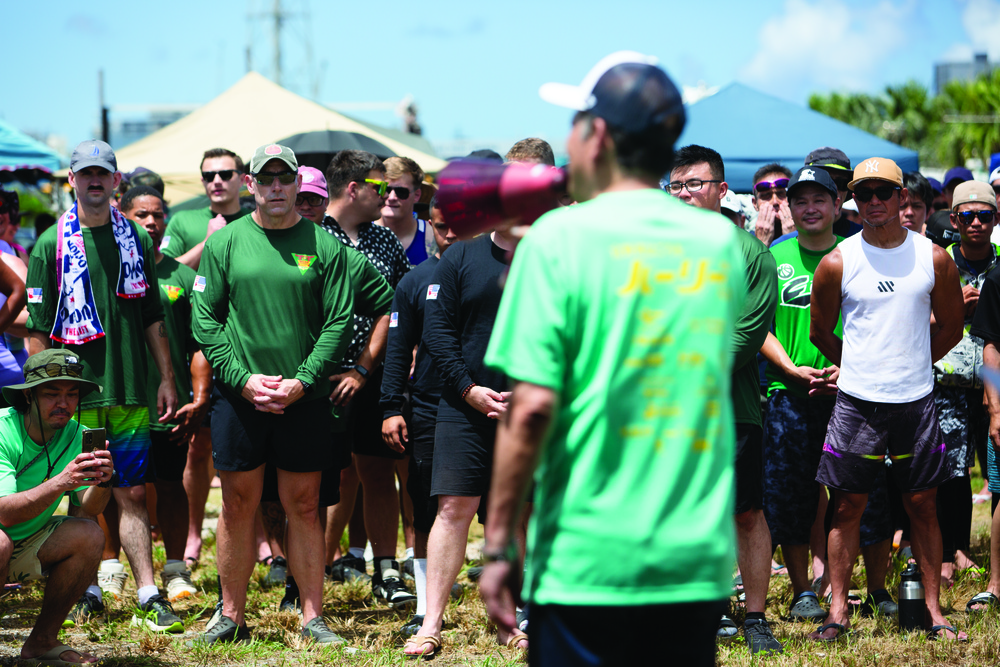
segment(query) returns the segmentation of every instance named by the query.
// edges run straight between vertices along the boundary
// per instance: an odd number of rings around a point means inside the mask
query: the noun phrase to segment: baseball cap
[[[117,162],[112,146],[100,140],[86,140],[78,145],[73,152],[70,163],[70,171],[77,172],[87,167],[96,166],[103,168],[111,172],[117,172]]]
[[[27,403],[22,392],[23,389],[30,389],[48,382],[59,381],[70,381],[78,383],[80,399],[92,391],[102,391],[101,386],[83,378],[83,365],[78,355],[70,350],[50,348],[28,358],[23,367],[24,383],[3,387],[2,396],[14,407],[24,409]]]
[[[313,167],[303,166],[298,168],[298,172],[302,177],[302,184],[300,190],[300,194],[305,193],[310,193],[317,194],[323,197],[329,197],[327,183],[324,174],[319,170]]]
[[[294,153],[290,148],[276,144],[267,144],[257,148],[253,155],[250,165],[250,173],[257,174],[264,167],[266,163],[272,159],[277,159],[281,161],[294,171],[298,171],[298,164]]]
[[[1000,167],[998,167],[993,170],[989,176],[988,181],[991,184],[998,179],[1000,179]]]
[[[943,192],[943,187],[941,182],[936,179],[931,177],[927,177],[926,179],[937,196]]]
[[[969,169],[960,166],[956,166],[947,171],[942,182],[945,188],[953,181],[957,179],[963,182],[973,180],[973,174]]]
[[[631,51],[621,51],[606,56],[593,67],[578,86],[559,83],[545,83],[539,89],[539,96],[547,102],[600,117],[613,127],[632,133],[640,132],[655,125],[665,125],[678,137],[686,120],[681,94],[654,57]]]
[[[848,184],[848,188],[853,191],[857,183],[866,180],[880,180],[889,182],[901,188],[903,187],[902,172],[895,162],[889,159],[878,157],[872,157],[861,162],[855,167],[852,181]]]
[[[990,184],[973,180],[969,180],[958,185],[955,189],[952,204],[952,211],[956,210],[959,205],[966,203],[986,203],[996,209],[996,194]]]
[[[850,160],[843,151],[832,147],[822,147],[814,150],[807,155],[804,164],[807,166],[820,166],[847,171],[851,170]]]
[[[794,173],[786,188],[788,197],[793,196],[793,190],[798,186],[805,183],[814,183],[822,187],[832,194],[835,200],[839,195],[836,184],[826,170],[822,168],[816,168],[808,165],[800,168]]]
[[[164,194],[165,188],[163,180],[160,175],[153,171],[143,167],[138,167],[126,175],[126,178],[130,187],[145,186],[151,187],[159,192],[161,196]]]
[[[742,206],[739,198],[732,190],[728,190],[721,201],[721,207],[737,213],[742,213]]]

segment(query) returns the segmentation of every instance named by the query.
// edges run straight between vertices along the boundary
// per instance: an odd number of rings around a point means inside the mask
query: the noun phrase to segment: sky
[[[597,61],[611,52],[628,49],[654,55],[678,85],[719,87],[737,81],[804,106],[811,92],[874,92],[913,79],[931,88],[935,62],[970,60],[974,52],[988,52],[991,61],[1000,61],[1000,0],[773,0],[769,2],[528,0],[483,3],[449,0],[362,2],[283,0],[283,82],[290,90],[325,103],[394,103],[412,94],[426,138],[433,140],[543,137],[562,147],[572,112],[541,102],[536,91],[547,80],[577,84]],[[167,3],[93,1],[79,4],[59,0],[46,4],[4,1],[4,51],[9,55],[0,88],[0,118],[35,135],[61,134],[70,146],[95,135],[99,122],[98,70],[104,70],[105,103],[113,107],[156,104],[203,104],[233,84],[247,71],[247,48],[253,68],[273,78],[273,0],[177,0]],[[391,109],[355,109],[350,113],[376,123],[397,127],[400,121]]]

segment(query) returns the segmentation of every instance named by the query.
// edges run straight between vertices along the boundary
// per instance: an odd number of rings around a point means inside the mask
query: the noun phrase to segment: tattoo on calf
[[[159,323],[158,332],[160,337],[163,338],[167,338],[167,333],[165,328],[165,324],[162,322]]]

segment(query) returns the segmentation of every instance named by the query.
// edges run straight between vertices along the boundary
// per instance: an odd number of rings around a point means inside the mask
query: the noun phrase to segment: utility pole
[[[105,104],[104,91],[104,74],[103,69],[99,69],[98,76],[99,101],[101,120],[101,140],[109,144],[109,112],[108,108]]]
[[[273,12],[274,28],[273,38],[274,44],[274,63],[275,83],[280,86],[282,85],[281,48],[281,35],[283,16],[281,5],[281,0],[274,0],[274,8]]]

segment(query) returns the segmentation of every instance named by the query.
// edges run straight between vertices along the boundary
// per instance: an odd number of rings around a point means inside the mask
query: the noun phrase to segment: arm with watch
[[[347,405],[355,394],[367,381],[369,373],[381,363],[385,353],[389,321],[389,316],[387,313],[376,318],[371,330],[367,344],[356,363],[339,374],[331,376],[332,390],[330,397],[331,402],[339,406]]]

